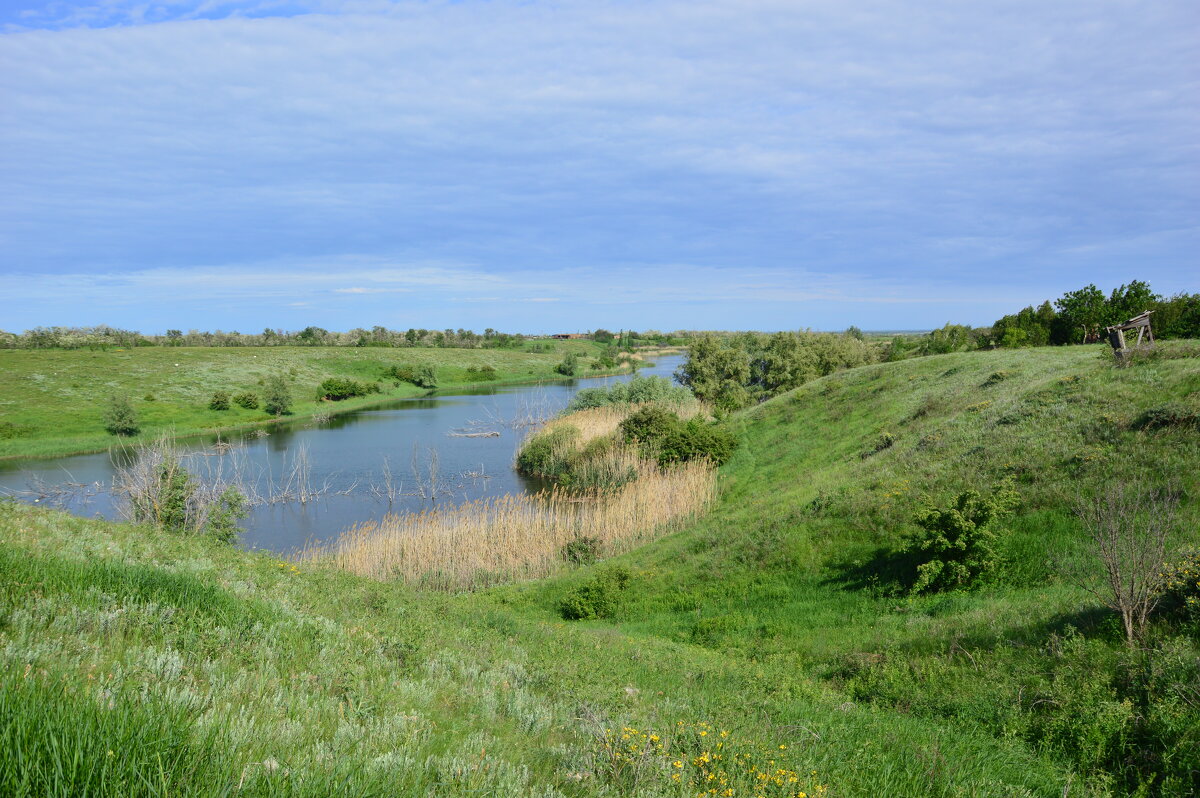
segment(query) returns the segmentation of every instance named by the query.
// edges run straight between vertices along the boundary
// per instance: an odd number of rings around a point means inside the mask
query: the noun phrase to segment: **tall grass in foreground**
[[[612,494],[580,494],[554,490],[536,495],[512,495],[453,506],[436,507],[419,513],[390,514],[380,521],[355,525],[331,545],[309,547],[300,554],[302,560],[331,562],[347,571],[380,579],[399,579],[429,587],[451,590],[476,589],[507,581],[544,577],[563,565],[563,548],[572,541],[584,537],[596,539],[605,555],[627,550],[660,534],[673,522],[689,518],[706,508],[714,496],[716,474],[707,462],[694,462],[666,469],[647,463],[638,464],[639,477]]]

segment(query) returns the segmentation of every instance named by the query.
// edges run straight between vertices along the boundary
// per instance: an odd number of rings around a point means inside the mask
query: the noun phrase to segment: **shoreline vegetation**
[[[178,440],[247,432],[275,425],[309,421],[367,409],[398,400],[431,397],[490,387],[503,387],[625,375],[643,361],[642,353],[619,353],[610,368],[599,359],[605,348],[590,341],[562,341],[545,351],[516,351],[492,349],[361,349],[306,347],[145,348],[107,351],[75,350],[0,350],[0,407],[0,461],[28,458],[47,458],[99,452],[168,434]],[[271,416],[259,409],[226,404],[220,411],[210,406],[213,392],[257,392],[272,375],[284,375],[296,400],[285,415]],[[115,436],[104,431],[104,400],[112,395],[127,398],[141,422],[137,436]],[[320,384],[331,375],[379,386],[379,391],[336,401],[315,398]],[[388,378],[386,370],[402,363],[431,367],[437,375],[437,386],[428,388]],[[558,370],[566,355],[574,355],[579,364],[572,376]]]
[[[642,408],[668,406],[684,421],[706,414],[702,405],[663,377],[635,377],[632,382],[583,390],[565,411],[529,434],[516,457],[517,470],[552,483],[547,490],[387,515],[381,520],[355,525],[332,543],[305,548],[297,558],[300,562],[328,563],[361,576],[384,580],[398,579],[419,587],[450,591],[477,590],[500,584],[544,578],[569,567],[615,556],[679,528],[682,522],[701,516],[716,494],[717,470],[711,461],[701,458],[667,464],[621,439],[622,423]],[[531,451],[543,450],[538,461],[546,470],[525,467]],[[628,401],[632,398],[655,396],[657,401]],[[571,463],[570,471],[557,465]]]
[[[486,508],[433,508],[348,539],[343,561],[290,561],[221,544],[214,536],[96,520],[0,500],[0,792],[14,795],[129,795],[131,785],[155,784],[146,794],[514,796],[514,798],[679,798],[682,795],[1164,797],[1200,792],[1200,496],[1173,480],[1200,472],[1200,358],[1194,340],[1118,367],[1105,346],[968,352],[874,363],[813,379],[745,409],[718,411],[738,448],[715,472],[703,459],[653,468],[593,502],[573,489],[558,488],[549,509],[524,496],[490,503]],[[562,456],[621,437],[610,451],[675,452],[666,446],[704,438],[707,409],[685,422],[655,403],[599,404],[562,419]],[[1158,528],[1165,569],[1151,557],[1109,564],[1159,590],[1130,640],[1102,544],[1134,542]],[[742,371],[694,371],[694,381],[735,399],[737,388],[775,392],[786,338],[761,358],[769,381],[742,381]],[[664,494],[652,469],[694,482]],[[586,542],[604,534],[618,554]],[[605,391],[605,397],[640,395],[633,388]],[[539,580],[470,590],[524,576]],[[702,497],[700,511],[688,511],[687,495]]]

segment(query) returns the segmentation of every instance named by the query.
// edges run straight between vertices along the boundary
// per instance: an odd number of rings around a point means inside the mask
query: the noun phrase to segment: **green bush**
[[[684,423],[677,424],[659,444],[658,458],[661,465],[684,462],[707,457],[716,467],[724,464],[731,456],[737,445],[737,441],[733,434],[722,427],[705,422],[697,416]]]
[[[468,367],[466,371],[469,378],[480,381],[495,381],[498,377],[497,370],[493,367],[489,365],[485,365],[480,367]]]
[[[546,478],[555,479],[567,472],[574,449],[574,442],[580,438],[580,431],[574,426],[563,424],[536,435],[523,446],[517,456],[516,465],[518,471],[524,474]]]
[[[259,408],[259,398],[257,394],[253,392],[243,392],[233,396],[233,402],[243,408],[252,410]]]
[[[969,589],[977,586],[999,567],[1000,559],[997,549],[997,532],[990,527],[994,521],[1010,513],[1018,505],[1019,497],[1010,487],[1004,486],[986,497],[972,489],[959,494],[950,507],[943,509],[929,506],[917,514],[914,521],[921,529],[907,541],[903,551],[916,555],[916,578],[910,590],[914,594]]]
[[[230,409],[230,397],[227,391],[217,391],[212,396],[208,405],[210,410],[221,411],[225,411]]]
[[[555,371],[560,374],[566,376],[575,376],[579,367],[579,359],[577,354],[573,352],[568,352],[562,361],[555,367]]]
[[[640,409],[626,418],[619,426],[626,442],[637,442],[645,455],[655,457],[661,465],[680,463],[705,457],[718,466],[726,462],[737,446],[737,439],[727,430],[697,417],[682,423],[675,414],[658,406],[650,405]]]
[[[657,448],[680,424],[678,417],[673,413],[661,407],[651,405],[643,407],[626,417],[620,424],[620,430],[626,442],[636,442],[646,448]]]
[[[585,620],[614,617],[620,604],[622,592],[626,589],[631,578],[629,571],[622,567],[613,567],[599,571],[587,582],[571,590],[560,602],[560,613],[565,620]]]
[[[407,382],[422,388],[431,389],[437,386],[436,373],[432,366],[426,365],[417,366],[405,365],[392,365],[383,370],[382,377],[398,382]],[[490,366],[486,366],[482,369],[490,369]],[[484,379],[493,379],[488,377],[480,377]],[[467,373],[472,373],[470,368]]]
[[[370,383],[362,383],[346,378],[330,378],[323,381],[318,388],[318,399],[334,401],[339,401],[349,398],[364,396],[373,392],[378,392],[378,384]]]
[[[1187,548],[1176,561],[1166,564],[1164,568],[1164,584],[1160,606],[1160,613],[1182,620],[1200,621],[1200,548]]]
[[[562,557],[566,562],[577,565],[589,565],[594,563],[599,559],[600,539],[590,536],[581,536],[565,544],[562,550]]]
[[[277,374],[266,379],[264,390],[264,407],[265,411],[275,416],[279,416],[290,413],[292,399],[287,380],[283,375]]]
[[[114,396],[110,397],[108,406],[103,417],[105,429],[111,434],[119,436],[133,436],[139,432],[139,426],[136,414],[127,396]]]
[[[691,399],[691,392],[682,386],[674,385],[666,378],[655,376],[635,377],[630,380],[602,387],[586,388],[577,392],[564,412],[574,412],[580,410],[610,405],[642,404],[652,402],[678,404]]]

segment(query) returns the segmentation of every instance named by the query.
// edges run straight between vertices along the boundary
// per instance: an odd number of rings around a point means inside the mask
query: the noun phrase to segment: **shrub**
[[[1181,553],[1180,558],[1174,562],[1166,564],[1163,571],[1164,579],[1161,608],[1164,613],[1183,619],[1200,622],[1200,548],[1190,548]]]
[[[676,415],[660,407],[651,405],[642,408],[629,416],[621,423],[620,428],[625,440],[638,443],[646,455],[655,457],[661,465],[686,462],[705,457],[718,466],[727,461],[737,446],[737,440],[729,431],[715,424],[706,422],[697,417],[682,423]]]
[[[574,453],[574,444],[580,437],[580,431],[574,426],[563,424],[533,436],[521,449],[517,456],[516,467],[523,474],[555,479],[567,472],[571,457]]]
[[[416,367],[411,382],[421,388],[432,389],[437,387],[437,382],[436,373],[433,367],[429,365],[423,365]]]
[[[573,352],[568,352],[564,358],[555,368],[555,372],[565,376],[575,376],[579,367],[579,359],[577,354]]]
[[[243,392],[233,396],[233,402],[243,408],[252,410],[259,408],[259,398],[257,394],[253,392]]]
[[[392,365],[383,370],[382,376],[387,379],[391,379],[397,382],[406,382],[427,389],[435,388],[437,384],[436,374],[432,366],[426,365],[419,366],[403,365]],[[485,379],[492,379],[495,377],[481,377]],[[490,369],[490,366],[485,366],[484,369]],[[472,370],[468,369],[468,375]]]
[[[716,467],[724,464],[732,454],[738,443],[733,434],[724,428],[714,424],[707,423],[697,417],[681,424],[677,423],[660,443],[658,458],[661,465],[684,462],[707,457]]]
[[[7,440],[19,437],[32,431],[32,428],[26,425],[19,425],[12,422],[0,422],[0,440]]]
[[[860,454],[860,459],[866,459],[893,446],[897,439],[893,433],[884,431],[876,438],[869,448]]]
[[[290,408],[292,401],[290,390],[286,378],[280,373],[267,378],[264,388],[264,409],[272,415],[279,416],[290,413]]]
[[[620,423],[620,429],[625,441],[638,443],[645,447],[658,447],[680,424],[678,417],[673,413],[661,407],[651,405],[641,408],[628,416]]]
[[[598,561],[601,542],[598,538],[590,536],[581,536],[565,544],[562,550],[563,559],[569,563],[577,565],[589,565]]]
[[[225,411],[230,409],[230,397],[227,391],[217,391],[212,396],[208,405],[210,410],[221,411]]]
[[[565,620],[584,620],[614,617],[619,606],[622,592],[626,589],[631,577],[629,571],[622,567],[606,568],[595,574],[592,579],[569,592],[560,602],[560,613]]]
[[[156,401],[155,394],[149,393],[143,396],[143,400],[150,402]]]
[[[132,436],[138,434],[139,426],[136,414],[127,396],[114,396],[110,397],[108,406],[103,417],[105,429],[111,434],[119,436]]]
[[[1008,514],[1017,506],[1020,497],[1010,488],[1005,485],[986,498],[973,489],[960,493],[949,508],[943,509],[929,506],[917,514],[913,521],[922,529],[908,540],[903,550],[916,555],[916,578],[911,588],[913,594],[975,588],[999,567],[1000,559],[996,549],[997,533],[990,527],[994,521]]]
[[[318,388],[318,398],[333,401],[339,401],[349,398],[363,396],[371,392],[370,386],[347,378],[330,378],[323,381]]]
[[[497,372],[495,368],[489,365],[485,365],[480,367],[471,367],[467,368],[467,375],[474,380],[485,381],[493,381],[497,379]]]
[[[635,377],[626,382],[615,383],[608,386],[584,389],[577,392],[568,405],[565,412],[574,412],[579,410],[611,405],[643,404],[651,402],[679,404],[691,399],[691,392],[682,386],[672,384],[668,379],[656,376]]]

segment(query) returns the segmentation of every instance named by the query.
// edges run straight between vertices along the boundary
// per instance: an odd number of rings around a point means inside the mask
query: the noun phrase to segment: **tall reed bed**
[[[417,513],[391,514],[379,521],[356,525],[331,544],[306,548],[300,555],[302,560],[330,562],[343,569],[379,579],[400,579],[427,587],[448,590],[473,590],[508,581],[541,578],[563,567],[563,549],[568,543],[584,537],[596,540],[603,554],[616,554],[670,530],[676,523],[703,511],[714,497],[716,472],[705,461],[664,469],[650,463],[638,464],[639,478],[613,493],[578,494],[555,490],[535,495],[512,495],[453,506],[439,506]]]

